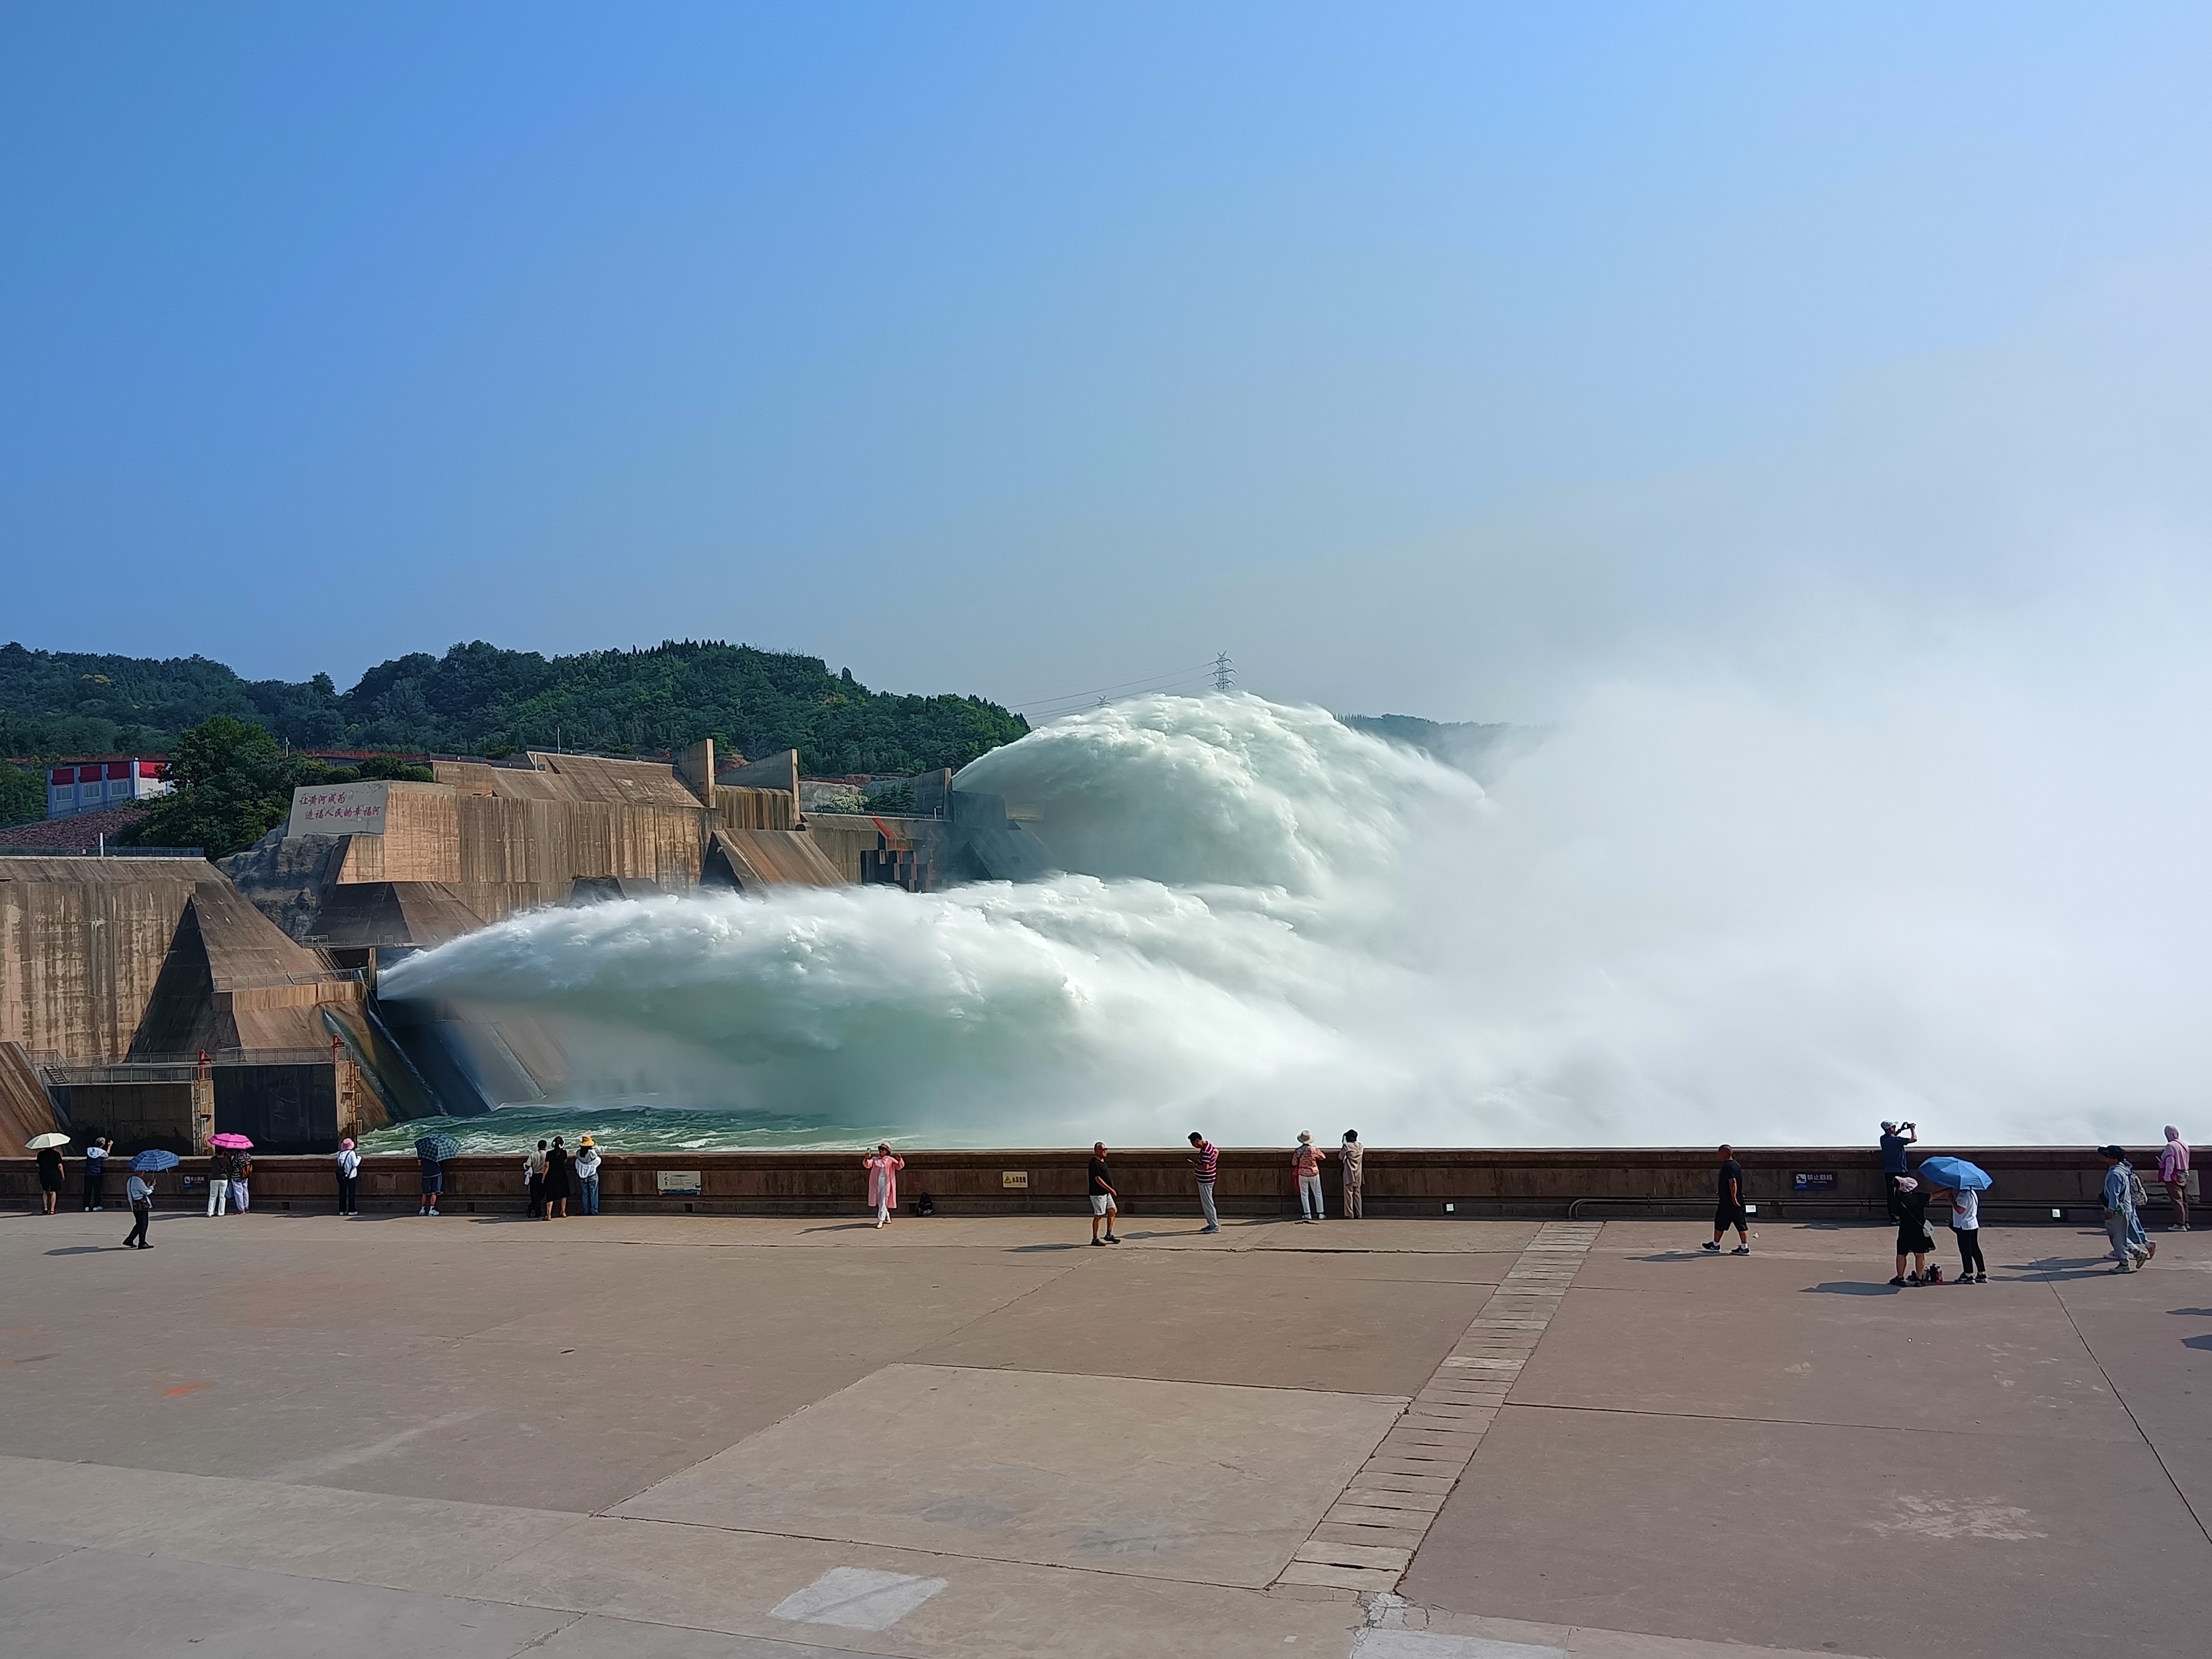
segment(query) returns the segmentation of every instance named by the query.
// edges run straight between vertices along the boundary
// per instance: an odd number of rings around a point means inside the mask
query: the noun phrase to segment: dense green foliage
[[[379,664],[343,694],[325,674],[301,683],[244,681],[222,665],[198,658],[158,660],[0,648],[0,753],[37,754],[167,750],[177,733],[217,716],[256,725],[290,748],[380,748],[451,754],[493,754],[532,748],[658,754],[711,735],[723,749],[753,757],[795,747],[807,773],[910,773],[964,763],[1027,732],[1026,722],[997,705],[971,696],[904,696],[872,691],[816,659],[716,642],[670,642],[655,648],[550,658],[476,642],[452,647],[441,658],[419,653]]]
[[[43,780],[37,774],[27,772],[4,761],[0,761],[0,829],[44,818],[46,809],[46,791]]]
[[[265,726],[228,715],[216,715],[183,732],[171,750],[174,793],[154,800],[125,839],[130,843],[145,846],[201,848],[210,859],[222,858],[252,845],[289,816],[295,787],[381,778],[431,781],[429,769],[374,756],[356,767],[333,769],[305,756],[285,751]]]

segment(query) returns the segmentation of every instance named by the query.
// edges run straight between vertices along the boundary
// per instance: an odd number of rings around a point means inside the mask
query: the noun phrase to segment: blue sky
[[[2025,546],[2020,489],[2064,501],[2035,522],[2152,522],[2184,557],[2203,552],[2203,284],[2212,227],[2212,12],[2200,7],[1868,6],[35,5],[0,7],[0,635],[39,647],[218,656],[252,676],[334,673],[469,637],[549,652],[710,635],[812,652],[879,686],[1038,700],[1234,655],[1255,689],[1343,708],[1526,719],[1618,663],[1838,582],[1903,607],[1996,601],[2109,545]]]

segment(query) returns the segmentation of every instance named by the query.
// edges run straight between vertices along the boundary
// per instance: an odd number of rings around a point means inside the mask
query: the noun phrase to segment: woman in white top
[[[1961,1264],[1958,1284],[1986,1283],[1986,1263],[1979,1242],[1978,1191],[1962,1188],[1951,1194],[1952,1216],[1950,1224],[1960,1252]]]
[[[342,1139],[336,1161],[338,1197],[338,1213],[343,1216],[357,1215],[358,1175],[361,1160],[353,1139]]]
[[[599,1215],[599,1183],[602,1157],[592,1135],[586,1133],[581,1137],[573,1166],[579,1189],[579,1198],[582,1207],[580,1213],[587,1216]]]

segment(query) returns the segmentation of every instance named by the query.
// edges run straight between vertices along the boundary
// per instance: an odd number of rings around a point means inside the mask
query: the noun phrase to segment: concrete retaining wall
[[[1366,1154],[1366,1208],[1376,1216],[1709,1216],[1713,1200],[1715,1160],[1711,1152],[1374,1148]],[[612,1212],[755,1214],[858,1213],[866,1206],[859,1151],[848,1153],[755,1152],[607,1157],[602,1176],[603,1206]],[[899,1187],[903,1206],[927,1192],[944,1214],[1077,1213],[1085,1210],[1087,1152],[1060,1150],[909,1152]],[[1740,1151],[1748,1194],[1765,1219],[1879,1218],[1884,1208],[1878,1155],[1855,1150]],[[2090,1149],[1965,1149],[1996,1182],[1983,1208],[1993,1222],[2095,1220],[2105,1166]],[[1186,1148],[1116,1151],[1111,1160],[1124,1208],[1133,1216],[1197,1214]],[[1296,1210],[1286,1151],[1224,1150],[1216,1197],[1225,1214],[1268,1216]],[[519,1153],[455,1159],[446,1165],[446,1211],[520,1211],[525,1201]],[[335,1206],[334,1164],[323,1157],[256,1157],[255,1203],[274,1209],[328,1210]],[[375,1157],[365,1162],[361,1194],[364,1209],[415,1208],[420,1167],[411,1157]],[[0,1159],[0,1206],[36,1206],[36,1172],[31,1159]],[[179,1193],[179,1175],[204,1175],[203,1159],[161,1178],[163,1194]],[[1834,1176],[1835,1190],[1799,1191],[1797,1176]],[[1332,1162],[1324,1176],[1331,1214],[1339,1209],[1339,1177]],[[664,1178],[696,1173],[698,1191],[664,1190]],[[2148,1180],[2160,1215],[2163,1194]]]

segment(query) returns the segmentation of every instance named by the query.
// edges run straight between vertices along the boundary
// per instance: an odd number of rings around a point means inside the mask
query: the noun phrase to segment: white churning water
[[[665,899],[526,914],[392,968],[386,994],[521,1010],[559,1024],[596,1076],[578,1081],[573,1127],[607,1126],[628,1146],[795,1146],[891,1133],[938,1145],[1176,1144],[1194,1127],[1226,1143],[1285,1143],[1302,1127],[1329,1145],[1349,1126],[1376,1144],[1862,1143],[1879,1116],[1914,1116],[1952,1139],[2038,1139],[2089,1133],[2096,1032],[2115,1003],[2110,956],[2069,959],[2069,914],[2033,901],[2036,884],[1966,801],[1927,783],[1926,744],[1823,738],[1815,764],[1798,726],[1725,702],[1602,693],[1485,790],[1464,774],[1346,728],[1324,712],[1242,696],[1139,698],[1062,720],[969,766],[957,787],[1004,797],[1067,873],[919,896],[882,886]],[[1866,801],[1887,788],[1942,822],[1899,823]],[[2162,964],[2133,951],[2123,977],[2148,982]],[[531,1133],[562,1112],[515,1115]]]

